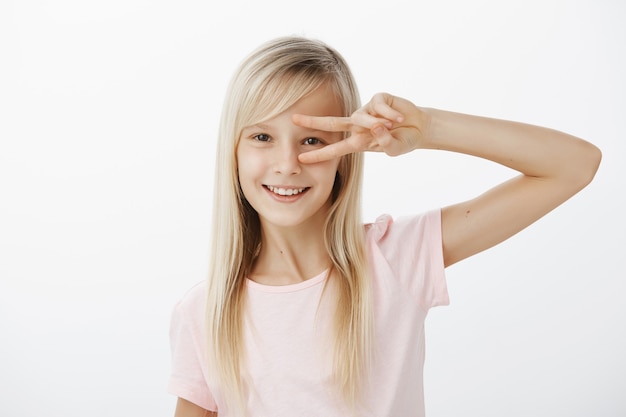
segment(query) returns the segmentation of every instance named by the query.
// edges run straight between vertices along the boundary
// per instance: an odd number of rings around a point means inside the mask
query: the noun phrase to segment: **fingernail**
[[[376,136],[381,136],[384,134],[385,130],[383,126],[379,125],[372,130],[372,133]]]

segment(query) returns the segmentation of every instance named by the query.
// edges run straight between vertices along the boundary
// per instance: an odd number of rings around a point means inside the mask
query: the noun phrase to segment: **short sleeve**
[[[204,300],[196,285],[175,307],[172,313],[170,328],[170,340],[172,360],[171,367],[171,373],[167,389],[169,393],[184,399],[210,411],[217,411],[217,406],[208,386],[206,376],[207,364],[205,352],[204,327],[204,310],[201,306]]]
[[[423,309],[427,310],[434,306],[449,305],[449,299],[445,277],[445,271],[443,257],[441,222],[441,210],[437,209],[416,216],[402,217],[397,220],[392,219],[389,215],[380,216],[376,221],[367,227],[367,238],[369,250],[378,253],[386,263],[394,276],[406,290],[416,298]]]

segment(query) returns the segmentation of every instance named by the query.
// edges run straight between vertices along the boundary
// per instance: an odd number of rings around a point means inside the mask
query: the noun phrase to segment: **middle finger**
[[[351,118],[347,117],[323,116],[311,116],[299,114],[294,114],[292,117],[292,122],[297,125],[302,127],[331,132],[345,132],[350,131],[353,125]]]

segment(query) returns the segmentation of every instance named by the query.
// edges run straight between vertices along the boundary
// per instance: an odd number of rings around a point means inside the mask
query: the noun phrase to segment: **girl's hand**
[[[430,123],[430,117],[408,100],[385,93],[378,93],[365,105],[348,117],[317,117],[297,114],[292,117],[292,121],[297,125],[308,128],[332,132],[346,132],[350,134],[346,139],[317,150],[299,154],[299,160],[303,163],[315,163],[336,158],[354,152],[369,151],[384,152],[391,156],[400,155],[421,147]]]

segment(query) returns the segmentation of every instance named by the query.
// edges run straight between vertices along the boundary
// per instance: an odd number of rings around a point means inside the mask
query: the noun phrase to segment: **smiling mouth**
[[[268,185],[265,185],[266,188],[272,192],[277,195],[284,196],[290,196],[300,194],[305,192],[311,187],[293,188],[284,188],[276,187]]]

